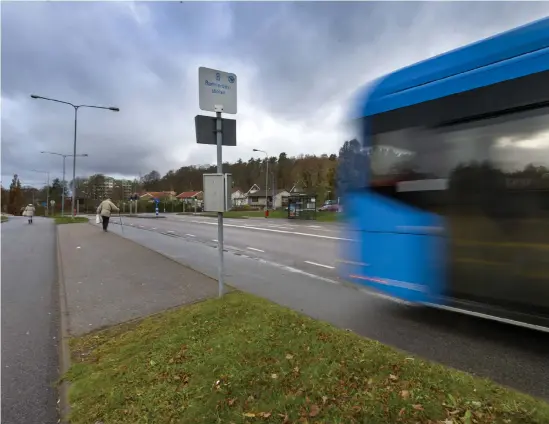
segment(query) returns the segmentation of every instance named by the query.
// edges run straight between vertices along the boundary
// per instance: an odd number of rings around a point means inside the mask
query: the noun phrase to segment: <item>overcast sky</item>
[[[50,171],[52,178],[61,176],[62,158],[40,154],[41,150],[72,154],[73,109],[68,106],[29,98],[31,93],[78,103],[120,107],[120,113],[85,108],[79,112],[78,153],[88,153],[90,157],[77,160],[77,175],[86,176],[96,173],[132,177],[155,169],[162,173],[189,164],[215,163],[215,147],[195,144],[194,115],[202,113],[198,107],[198,66],[204,66],[235,73],[238,77],[238,147],[224,148],[224,160],[250,159],[253,147],[265,150],[274,156],[283,151],[291,155],[303,153],[336,153],[346,136],[341,124],[350,104],[348,99],[359,87],[388,72],[459,46],[548,15],[548,2],[364,3],[291,3],[67,2],[1,2],[2,184],[8,186],[13,173],[20,173],[23,184],[40,184],[46,177],[29,171],[35,169]],[[67,181],[72,178],[72,161],[67,159]]]

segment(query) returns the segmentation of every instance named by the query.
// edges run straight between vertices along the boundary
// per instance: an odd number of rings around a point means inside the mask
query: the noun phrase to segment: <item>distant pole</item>
[[[63,182],[62,191],[62,201],[61,214],[63,218],[64,216],[65,196],[66,184],[65,184],[66,164],[65,165],[66,160],[66,155],[63,155],[63,174],[62,178]]]
[[[90,105],[76,105],[69,102],[64,101],[56,99],[44,97],[32,94],[30,98],[51,101],[64,104],[69,105],[74,108],[74,126],[73,149],[73,169],[72,192],[72,203],[71,208],[72,210],[71,215],[73,218],[76,211],[75,207],[76,201],[76,177],[75,173],[76,167],[76,160],[77,128],[78,108],[89,108],[109,110],[115,112],[119,112],[119,107],[109,107]]]
[[[62,178],[63,182],[62,193],[62,216],[64,216],[65,196],[66,185],[66,181],[65,177],[66,173],[65,171],[66,169],[65,165],[66,159],[66,158],[74,155],[69,155],[53,152],[45,151],[41,151],[41,153],[53,155],[60,156],[63,158],[63,176]],[[81,154],[76,156],[84,157],[88,157],[90,155],[86,154]]]
[[[269,176],[268,168],[269,170],[268,163],[268,153],[265,151],[257,149],[253,149],[253,151],[258,152],[264,153],[266,156],[266,180],[265,189],[266,193],[265,204],[265,210],[269,209],[268,208],[268,174]]]
[[[218,211],[218,246],[219,260],[218,275],[219,297],[223,297],[223,287],[224,283],[223,278],[223,269],[224,265],[223,250],[223,213]],[[221,174],[223,173],[222,164],[222,116],[221,112],[216,112],[216,131],[217,153],[217,173]],[[196,211],[196,198],[195,200],[195,213]]]

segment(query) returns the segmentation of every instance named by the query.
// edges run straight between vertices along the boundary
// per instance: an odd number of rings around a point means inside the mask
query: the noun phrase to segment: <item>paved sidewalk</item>
[[[68,331],[71,336],[77,336],[99,328],[116,324],[162,311],[169,308],[194,302],[217,295],[217,282],[210,278],[131,241],[114,234],[102,232],[101,227],[89,224],[58,225],[58,236],[62,269],[62,276],[66,293],[68,316]]]

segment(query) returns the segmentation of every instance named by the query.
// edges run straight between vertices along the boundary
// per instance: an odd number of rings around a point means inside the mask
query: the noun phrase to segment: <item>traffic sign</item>
[[[195,118],[195,126],[197,142],[199,144],[204,144],[217,145],[217,135],[216,124],[217,118],[203,115],[197,115]],[[222,118],[222,132],[223,136],[222,141],[222,146],[236,146],[236,120],[230,119]]]
[[[237,78],[234,74],[203,67],[199,67],[199,106],[201,110],[216,112],[222,112],[230,114],[237,114]]]

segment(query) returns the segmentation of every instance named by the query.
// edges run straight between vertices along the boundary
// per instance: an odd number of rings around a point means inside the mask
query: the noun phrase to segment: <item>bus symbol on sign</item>
[[[220,81],[220,73],[216,73],[216,80],[219,81]]]
[[[235,76],[233,75],[229,75],[228,78],[228,80],[231,84],[235,82]]]

